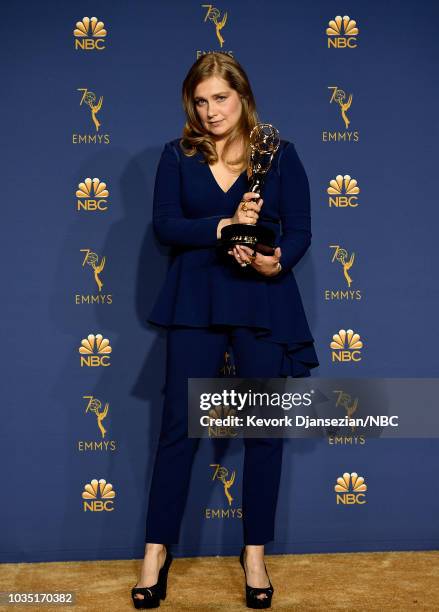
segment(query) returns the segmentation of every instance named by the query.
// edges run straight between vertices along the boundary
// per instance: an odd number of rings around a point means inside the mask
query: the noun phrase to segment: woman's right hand
[[[238,223],[251,224],[256,224],[263,203],[263,199],[259,197],[259,194],[254,192],[245,192],[231,220],[232,224]],[[247,210],[242,210],[243,201],[244,203],[245,201]],[[253,200],[259,198],[255,201]]]

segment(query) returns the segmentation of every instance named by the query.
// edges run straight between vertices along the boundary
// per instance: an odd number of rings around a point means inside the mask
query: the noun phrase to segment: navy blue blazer
[[[180,325],[195,327],[208,327],[220,325],[253,327],[258,335],[269,341],[280,343],[285,347],[285,357],[280,376],[307,376],[310,369],[319,365],[312,335],[309,328],[293,269],[309,247],[311,239],[310,196],[307,176],[292,142],[282,140],[266,176],[262,194],[263,204],[258,222],[274,229],[281,254],[282,271],[277,276],[267,277],[257,272],[250,265],[242,269],[231,256],[221,257],[217,244],[216,228],[221,218],[233,216],[242,196],[248,189],[247,170],[243,171],[226,193],[221,189],[201,152],[189,158],[181,151],[178,138],[166,143],[162,151],[156,174],[153,204],[153,229],[160,243],[171,247],[171,262],[166,279],[148,319],[150,323],[165,327]]]

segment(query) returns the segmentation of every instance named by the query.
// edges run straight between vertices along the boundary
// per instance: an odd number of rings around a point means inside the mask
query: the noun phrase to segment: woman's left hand
[[[228,254],[235,257],[236,261],[240,264],[247,262],[258,272],[266,276],[276,276],[279,272],[279,267],[277,264],[281,257],[281,251],[280,247],[276,247],[274,254],[271,256],[263,255],[257,251],[255,259],[253,256],[254,250],[244,245],[235,245],[232,250],[228,251]]]

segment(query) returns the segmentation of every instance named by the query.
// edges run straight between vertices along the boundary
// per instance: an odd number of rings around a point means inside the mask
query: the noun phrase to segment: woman
[[[183,83],[183,104],[187,118],[182,137],[166,143],[158,166],[154,191],[153,220],[154,231],[162,244],[173,247],[173,258],[166,281],[147,321],[167,329],[166,386],[161,431],[152,479],[146,525],[145,554],[139,581],[131,591],[135,607],[157,607],[165,596],[168,570],[172,560],[168,545],[178,541],[181,518],[183,514],[193,458],[199,439],[187,438],[187,378],[192,377],[217,377],[228,345],[232,345],[237,377],[311,376],[309,370],[319,365],[292,268],[307,250],[311,239],[309,189],[306,175],[292,143],[282,139],[265,180],[264,197],[248,191],[249,137],[252,128],[259,122],[254,99],[247,75],[236,60],[225,54],[212,53],[200,57],[190,69]],[[264,544],[274,539],[274,522],[282,457],[282,439],[246,438],[242,496],[244,546],[239,559],[245,573],[247,607],[270,608],[273,589],[264,564]],[[222,228],[230,223],[257,223],[275,229],[278,246],[271,257],[259,254],[244,246],[236,246],[224,257],[216,247]]]

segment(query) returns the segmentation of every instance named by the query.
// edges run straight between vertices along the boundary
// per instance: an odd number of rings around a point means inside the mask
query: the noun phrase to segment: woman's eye
[[[201,99],[196,101],[196,105],[199,106],[206,101]],[[218,95],[217,100],[221,100],[221,101],[226,99],[228,97],[224,96],[219,96]]]

